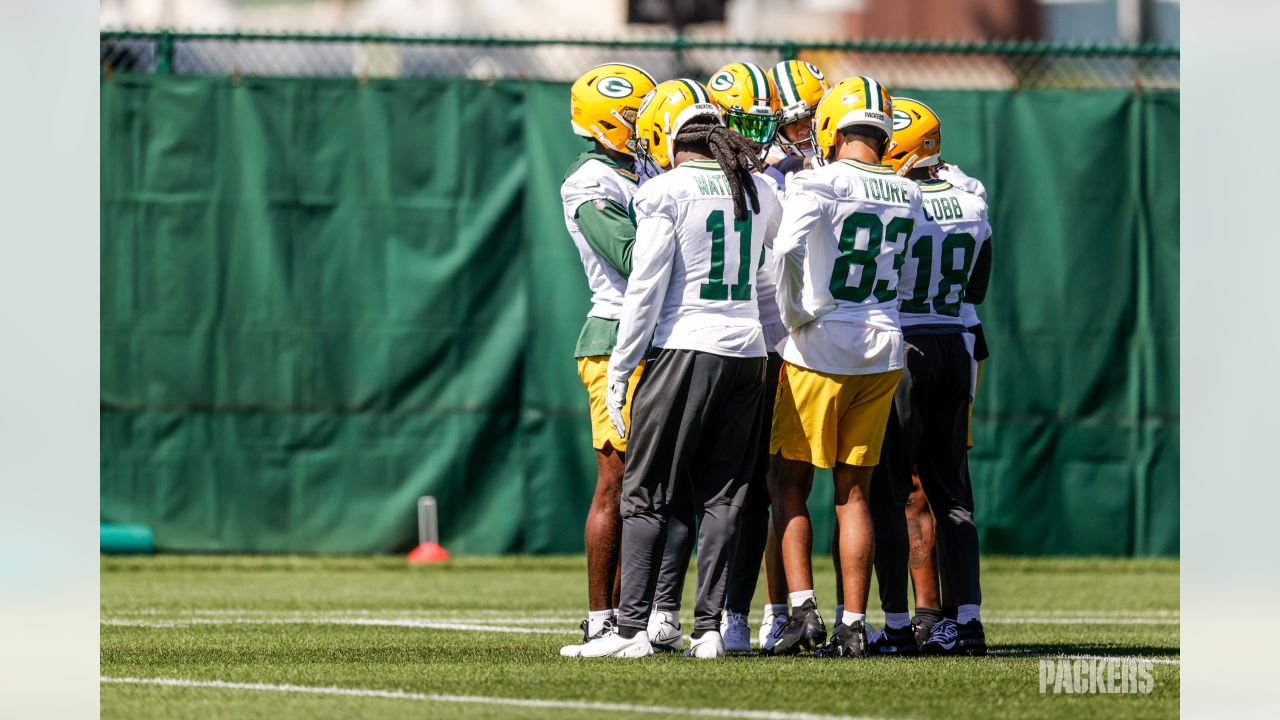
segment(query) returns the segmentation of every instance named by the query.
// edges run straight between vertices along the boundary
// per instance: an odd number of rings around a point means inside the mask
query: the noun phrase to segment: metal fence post
[[[155,74],[173,74],[173,32],[169,30],[160,31],[157,41],[156,50]]]

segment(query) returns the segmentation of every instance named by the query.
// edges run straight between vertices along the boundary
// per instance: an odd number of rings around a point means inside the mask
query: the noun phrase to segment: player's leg
[[[903,371],[895,370],[890,372],[844,377],[841,382],[841,392],[836,404],[841,410],[838,423],[837,464],[834,471],[836,516],[840,529],[839,546],[844,605],[841,628],[819,652],[825,656],[861,656],[868,653],[865,616],[873,560],[874,532],[871,511],[871,484],[875,467],[880,461],[889,415]]]
[[[655,588],[654,604],[647,631],[655,650],[662,652],[682,650],[684,642],[681,628],[680,613],[686,575],[691,552],[695,522],[695,515],[691,495],[687,493],[677,493],[673,501],[667,527],[667,534],[659,573]]]
[[[772,521],[777,537],[792,612],[781,629],[774,630],[777,635],[770,652],[774,654],[791,654],[806,648],[815,647],[825,639],[825,624],[817,610],[816,597],[813,588],[811,557],[812,553],[812,526],[806,503],[812,484],[814,467],[806,462],[789,460],[776,453],[772,458],[768,478],[772,508]]]
[[[921,337],[920,341],[932,371],[931,410],[924,418],[924,431],[917,463],[924,492],[936,517],[937,544],[946,586],[957,608],[955,642],[944,636],[935,642],[935,631],[922,648],[927,653],[986,654],[986,643],[979,610],[981,601],[978,535],[973,517],[974,507],[972,488],[966,466],[968,413],[970,390],[970,357],[959,334]]]
[[[872,468],[837,464],[833,472],[835,487],[835,511],[839,528],[839,552],[840,568],[839,583],[841,587],[844,609],[839,622],[841,627],[833,634],[832,641],[847,633],[858,633],[865,642],[865,616],[873,558],[874,536],[870,505]]]
[[[830,554],[832,562],[834,576],[836,580],[835,586],[836,604],[833,616],[835,624],[832,630],[833,634],[839,629],[842,616],[845,608],[842,582],[840,582],[842,567],[839,548],[840,540],[840,530],[838,516],[833,521],[831,537],[831,543]]]
[[[720,632],[721,611],[726,605],[728,585],[735,551],[739,544],[740,513],[749,491],[755,457],[754,450],[760,435],[759,410],[764,384],[765,358],[728,358],[702,353],[698,360],[708,384],[706,413],[690,478],[700,512],[698,534],[698,590],[690,654],[699,657],[718,657],[726,650]]]
[[[593,618],[599,612],[608,612],[611,616],[616,604],[615,587],[617,578],[619,537],[621,528],[619,509],[622,476],[625,469],[623,454],[616,450],[611,443],[606,442],[605,448],[596,451],[597,467],[597,481],[586,523],[585,538],[587,553],[589,605]]]
[[[934,624],[943,617],[941,609],[940,584],[935,557],[936,550],[934,536],[935,520],[921,486],[918,473],[912,473],[912,491],[908,497],[905,515],[909,541],[910,573],[914,593],[915,613],[911,621],[917,645],[924,644]]]
[[[762,649],[771,650],[779,635],[782,627],[789,620],[787,584],[780,547],[774,525],[771,518],[767,528],[767,539],[764,555],[764,568],[766,601],[763,620],[759,632],[758,640]]]
[[[819,373],[785,362],[774,409],[770,443],[771,459],[768,481],[773,523],[779,542],[791,607],[791,615],[771,650],[772,654],[789,654],[818,645],[825,639],[826,627],[817,609],[811,562],[813,540],[811,522],[806,504],[811,489],[814,464],[829,466],[834,463],[838,417],[832,410],[840,389],[837,377]]]
[[[676,482],[687,475],[690,457],[681,444],[688,414],[684,405],[670,402],[672,397],[683,397],[688,388],[691,368],[690,352],[663,349],[646,367],[633,399],[627,468],[623,476],[621,496],[622,533],[621,538],[622,575],[617,630],[583,645],[580,655],[584,657],[633,657],[653,653],[646,629],[651,611],[669,516],[677,491],[687,491],[687,483]]]
[[[904,373],[891,409],[879,464],[874,469],[871,493],[871,507],[874,524],[874,563],[881,606],[885,616],[885,630],[868,644],[875,654],[913,654],[918,651],[911,625],[907,595],[909,554],[910,550],[905,510],[910,488],[911,465],[910,448],[911,390],[910,374]]]
[[[600,635],[614,625],[619,583],[619,550],[621,526],[619,507],[626,443],[617,433],[608,417],[605,401],[608,356],[578,357],[578,373],[587,391],[592,428],[592,440],[597,462],[597,482],[583,532],[587,556],[589,613],[582,625],[583,643]],[[629,392],[633,394],[644,367],[642,363],[632,378]],[[580,648],[580,644],[563,647],[561,653],[572,657]]]
[[[769,462],[768,441],[755,443],[757,448],[750,469],[750,484],[746,500],[741,512],[741,525],[738,544],[730,572],[722,631],[728,652],[751,650],[749,616],[769,535],[770,507],[766,478]],[[782,361],[778,354],[769,354],[765,365],[764,389],[757,413],[757,437],[764,437],[770,430],[774,403]]]

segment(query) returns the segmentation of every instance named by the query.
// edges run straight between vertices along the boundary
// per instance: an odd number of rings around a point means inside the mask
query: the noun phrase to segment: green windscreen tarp
[[[580,552],[583,522],[595,479],[585,395],[571,354],[589,299],[579,261],[563,225],[558,188],[564,169],[584,146],[567,128],[567,86],[552,83],[114,76],[101,86],[101,509],[103,522],[150,524],[160,548],[209,551],[386,552],[406,549],[416,540],[415,499],[436,496],[444,545],[458,553]],[[976,403],[971,461],[984,552],[1166,554],[1178,552],[1178,94],[1152,91],[903,91],[932,105],[944,119],[944,156],[985,182],[991,197],[996,271],[982,315],[992,350]],[[830,532],[830,483],[820,477],[811,502],[820,547]]]

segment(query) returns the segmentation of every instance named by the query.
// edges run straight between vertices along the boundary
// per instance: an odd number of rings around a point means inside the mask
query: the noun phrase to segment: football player
[[[746,652],[751,650],[749,614],[769,533],[769,504],[765,480],[768,464],[768,443],[758,443],[756,465],[741,516],[739,541],[727,587],[725,612],[720,626],[727,652]],[[712,74],[707,86],[709,95],[721,108],[728,128],[755,144],[761,152],[770,147],[776,128],[776,93],[765,71],[753,63],[731,63]],[[672,511],[668,526],[667,544],[655,592],[655,611],[649,626],[650,639],[656,650],[680,647],[679,611],[684,579],[691,550],[692,509],[679,503]],[[768,354],[765,395],[770,400],[761,404],[761,433],[768,433],[781,361],[775,349],[785,337],[786,329],[781,323],[775,300],[775,289],[766,248],[758,288],[758,306]],[[777,606],[771,602],[766,608],[766,622],[777,615]],[[784,583],[776,592],[781,594],[781,610],[785,620],[785,587]],[[762,645],[768,645],[768,631],[761,632]]]
[[[866,654],[865,612],[871,572],[873,537],[869,500],[872,471],[878,462],[889,411],[903,368],[903,341],[897,314],[897,283],[902,251],[921,213],[921,190],[879,162],[893,133],[892,105],[888,91],[872,77],[853,77],[836,84],[816,107],[811,126],[820,167],[794,175],[788,188],[783,221],[774,247],[779,309],[790,334],[781,349],[785,365],[775,406],[770,445],[773,460],[768,481],[775,527],[781,541],[792,612],[772,652],[789,655],[825,641],[826,629],[816,605],[811,568],[812,530],[806,506],[815,467],[833,468],[844,605],[841,626],[819,653],[828,656],[861,656]]]
[[[654,652],[646,630],[672,503],[683,494],[698,519],[698,585],[690,657],[722,658],[725,650],[719,627],[731,557],[737,541],[738,515],[748,489],[764,381],[766,347],[757,309],[760,258],[780,219],[781,207],[771,185],[755,173],[759,162],[751,142],[724,127],[720,111],[697,81],[675,80],[662,83],[642,104],[636,126],[641,149],[668,172],[649,181],[634,197],[637,230],[633,270],[625,295],[617,345],[610,359],[608,405],[618,433],[626,437],[627,383],[650,342],[655,349],[635,393],[628,464],[623,478],[622,585],[617,629],[582,646],[582,657],[639,657]]]
[[[919,185],[923,195],[923,218],[917,223],[908,245],[898,288],[900,322],[908,348],[905,371],[894,400],[886,434],[884,459],[875,474],[873,497],[876,526],[876,570],[886,622],[885,632],[873,649],[883,654],[987,654],[979,607],[981,600],[977,530],[973,518],[973,495],[966,462],[972,358],[961,313],[962,302],[982,303],[990,272],[991,248],[987,205],[981,198],[936,177],[941,147],[940,120],[930,107],[912,98],[894,98],[894,140],[886,154],[889,164]],[[956,620],[942,619],[933,624],[928,638],[918,646],[907,612],[906,587],[909,549],[904,512],[914,469],[918,469],[921,486],[934,515],[942,575],[957,612]]]
[[[824,75],[814,64],[795,60],[788,60],[777,64],[769,71],[769,79],[779,103],[779,127],[767,158],[768,174],[778,181],[780,187],[785,188],[787,176],[805,168],[812,168],[815,151],[811,137],[811,119],[813,110],[829,88]]]
[[[935,521],[920,483],[919,474],[913,474],[913,487],[907,501],[906,518],[910,548],[910,569],[915,598],[915,614],[912,618],[912,625],[918,645],[923,645],[932,631],[933,625],[944,616],[956,620],[955,604],[942,604],[936,567],[934,533]],[[974,304],[966,302],[961,305],[961,318],[966,329],[965,341],[970,350],[972,380],[967,433],[967,449],[973,448],[972,417],[976,393],[982,376],[983,362],[990,356],[983,329]],[[935,167],[937,177],[976,195],[986,202],[987,196],[985,187],[981,181],[966,174],[958,166],[941,159]],[[908,166],[899,167],[899,174],[903,174]]]
[[[568,169],[561,191],[566,226],[579,254],[592,295],[592,304],[575,349],[579,375],[587,390],[592,423],[592,440],[597,462],[597,483],[586,522],[585,541],[587,552],[589,613],[582,625],[584,643],[612,626],[617,600],[618,561],[621,523],[618,511],[626,441],[614,429],[606,411],[607,363],[615,343],[622,300],[631,266],[635,230],[628,211],[638,185],[634,167],[634,125],[640,102],[656,85],[652,77],[638,67],[613,62],[589,69],[570,89],[571,126],[574,133],[592,141],[592,149],[581,154]],[[567,645],[561,653],[575,656],[581,645]]]

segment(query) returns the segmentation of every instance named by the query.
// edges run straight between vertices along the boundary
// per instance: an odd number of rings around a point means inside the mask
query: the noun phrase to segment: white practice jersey
[[[902,254],[921,212],[921,192],[915,183],[899,177],[886,166],[843,160],[795,174],[790,183],[784,204],[784,218],[774,246],[779,308],[784,324],[792,330],[780,353],[787,362],[821,372],[850,375],[883,372],[903,367],[902,342],[897,309],[897,290]]]
[[[611,381],[626,380],[641,360],[650,341],[658,348],[687,349],[735,357],[763,357],[767,352],[758,306],[765,247],[771,243],[780,221],[782,207],[771,183],[754,174],[760,209],[743,221],[735,221],[730,183],[714,161],[688,161],[646,183],[633,199],[638,231],[632,257],[632,272],[625,297],[616,346],[607,370]]]
[[[601,157],[583,154],[560,186],[566,226],[576,246],[587,277],[592,296],[592,307],[589,316],[613,320],[619,319],[627,279],[602,259],[583,237],[576,219],[577,211],[584,203],[599,200],[611,200],[625,209],[629,207],[638,188],[635,174],[616,166]]]
[[[938,177],[965,191],[975,194],[985,202],[987,201],[987,192],[983,182],[965,173],[956,165],[944,163],[938,170]],[[961,310],[961,319],[966,328],[976,327],[980,322],[975,306],[969,303],[962,303]]]
[[[758,273],[759,282],[757,296],[759,316],[763,331],[768,352],[776,352],[788,333],[782,322],[776,299],[776,285],[773,269],[773,256],[771,247],[772,235],[770,236],[763,252],[763,261]],[[765,173],[758,176],[773,188],[775,193],[780,193],[775,179]]]
[[[916,224],[902,265],[898,292],[900,323],[904,329],[917,326],[955,326],[960,332],[964,326],[961,310],[964,293],[980,250],[991,234],[986,203],[976,195],[939,180],[921,184],[924,218]]]

